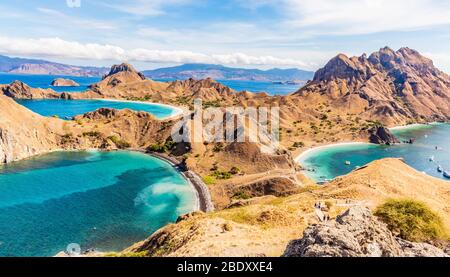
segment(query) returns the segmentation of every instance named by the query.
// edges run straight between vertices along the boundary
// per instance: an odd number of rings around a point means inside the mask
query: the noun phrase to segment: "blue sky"
[[[38,1],[20,0],[0,1],[0,53],[13,56],[34,57],[81,65],[108,65],[127,60],[142,69],[193,62],[222,64],[237,67],[265,68],[276,67],[295,67],[314,70],[320,67],[336,54],[358,55],[375,51],[387,45],[395,49],[406,46],[416,49],[434,60],[436,65],[450,73],[450,1],[438,0],[355,0],[338,1],[332,0],[130,0],[68,0],[42,0]]]

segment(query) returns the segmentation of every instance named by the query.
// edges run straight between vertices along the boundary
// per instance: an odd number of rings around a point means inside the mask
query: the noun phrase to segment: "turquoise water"
[[[144,111],[152,114],[159,119],[162,119],[170,116],[174,114],[175,110],[167,106],[163,106],[149,103],[147,104],[142,103],[99,100],[71,100],[49,99],[43,100],[15,100],[20,104],[35,112],[44,116],[57,116],[61,118],[71,118],[74,116],[93,111],[100,108],[129,109],[137,111]]]
[[[307,175],[317,181],[322,181],[346,174],[354,170],[356,166],[362,166],[375,160],[383,158],[392,157],[404,158],[406,163],[418,170],[432,176],[448,180],[440,173],[437,170],[438,165],[442,166],[444,170],[450,171],[450,124],[431,124],[408,129],[394,130],[393,133],[402,141],[412,138],[416,138],[415,144],[403,144],[392,146],[384,146],[364,144],[358,145],[345,145],[321,149],[316,151],[311,152],[301,159],[300,163],[307,169],[313,169],[316,171],[305,171]],[[345,165],[345,161],[351,161],[351,166]],[[429,161],[431,156],[434,156],[434,162]]]
[[[184,178],[167,163],[144,154],[131,152],[96,152],[57,152],[14,163],[0,168],[0,256],[51,256],[66,248],[69,243],[78,243],[82,250],[94,247],[101,251],[118,251],[146,238],[154,231],[176,219],[178,215],[192,211],[195,203],[195,194]]]
[[[0,73],[0,84],[7,84],[11,83],[16,80],[21,81],[30,86],[36,88],[44,88],[42,89],[50,88],[58,92],[78,92],[85,91],[88,87],[88,86],[101,80],[101,77],[79,77],[71,76],[49,75],[40,75],[18,74]],[[51,82],[57,78],[67,78],[73,80],[81,86],[75,87],[56,87],[50,86]]]

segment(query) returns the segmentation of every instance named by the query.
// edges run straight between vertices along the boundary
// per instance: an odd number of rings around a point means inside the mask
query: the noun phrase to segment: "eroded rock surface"
[[[442,257],[447,256],[444,251],[428,244],[408,242],[397,238],[387,229],[386,225],[373,216],[369,209],[361,206],[355,206],[348,210],[334,221],[310,226],[304,232],[303,238],[291,241],[288,246],[283,256],[288,257],[398,257],[411,256]]]

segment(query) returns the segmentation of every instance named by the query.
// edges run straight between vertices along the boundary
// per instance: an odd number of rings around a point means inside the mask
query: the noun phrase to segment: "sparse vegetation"
[[[130,143],[127,142],[118,138],[117,136],[111,136],[107,138],[112,141],[119,149],[125,149],[130,147],[131,146]]]
[[[164,153],[169,151],[173,149],[174,148],[176,144],[173,140],[169,139],[163,144],[154,144],[150,146],[149,146],[148,150],[153,152]]]
[[[223,143],[219,142],[220,143],[217,143],[214,145],[213,152],[220,152],[222,151],[224,146],[223,147]]]
[[[204,183],[207,185],[214,185],[216,181],[216,178],[214,176],[208,175],[207,176],[203,176],[203,178],[202,178]]]
[[[249,194],[245,192],[240,190],[241,191],[236,192],[232,197],[234,199],[242,199],[244,200],[252,198]]]
[[[99,137],[101,137],[101,133],[97,131],[91,131],[87,132],[83,132],[83,137],[101,138]]]
[[[232,167],[229,172],[233,175],[235,175],[239,173],[240,173],[241,170],[237,167]]]
[[[388,228],[402,238],[411,241],[421,242],[440,239],[445,237],[445,230],[440,217],[427,206],[423,202],[407,199],[405,200],[389,200],[376,209],[375,215],[388,225]]]

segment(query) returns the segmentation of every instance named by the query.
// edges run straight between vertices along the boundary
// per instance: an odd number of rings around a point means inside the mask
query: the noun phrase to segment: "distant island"
[[[276,68],[267,70],[236,68],[226,67],[221,65],[209,64],[185,64],[178,66],[143,71],[145,76],[154,79],[161,79],[165,78],[170,79],[187,79],[191,78],[198,79],[203,79],[210,78],[218,80],[233,80],[256,81],[283,82],[292,81],[304,81],[312,79],[315,72],[302,70],[297,68],[283,69]]]
[[[38,59],[32,59],[20,58],[4,56],[0,55],[0,72],[21,74],[52,75],[75,76],[82,76],[89,77],[102,76],[107,73],[108,73],[109,69],[104,67],[80,66],[69,65]]]
[[[67,87],[67,86],[71,87],[80,86],[79,84],[74,81],[70,79],[60,78],[56,78],[58,79],[53,80],[51,84],[51,86]]]

